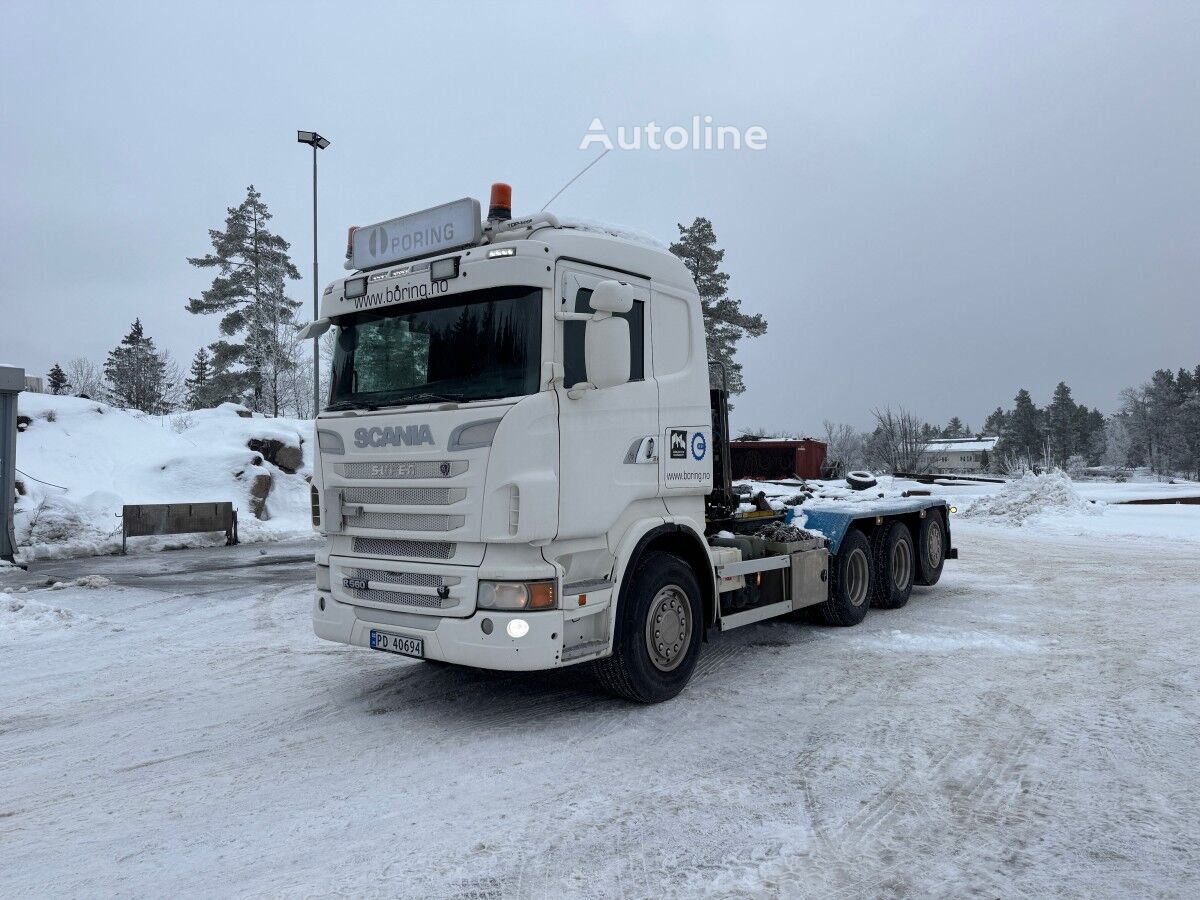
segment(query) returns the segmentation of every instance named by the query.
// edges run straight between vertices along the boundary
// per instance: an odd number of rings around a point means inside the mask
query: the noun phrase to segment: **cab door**
[[[585,322],[558,322],[556,345],[564,376],[558,386],[560,418],[560,492],[559,539],[605,535],[628,508],[643,501],[661,512],[662,504],[658,497],[658,452],[659,416],[658,387],[652,372],[650,297],[650,281],[626,274],[576,263],[560,263],[556,275],[557,308],[565,312],[591,313],[590,298],[595,287],[601,280],[614,279],[634,286],[634,304],[629,313],[618,314],[630,324],[630,381],[618,387],[584,391],[575,399],[567,395],[574,386],[588,381],[584,356]]]

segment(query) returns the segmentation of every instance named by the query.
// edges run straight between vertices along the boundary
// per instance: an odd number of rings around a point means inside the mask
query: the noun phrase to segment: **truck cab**
[[[684,264],[667,250],[614,229],[565,223],[547,214],[512,220],[507,186],[498,185],[485,221],[477,201],[469,198],[351,232],[346,275],[327,286],[309,336],[336,327],[330,395],[316,422],[317,463],[312,486],[314,522],[327,539],[319,553],[313,625],[320,638],[432,660],[496,670],[540,670],[595,661],[603,683],[630,699],[650,702],[674,697],[691,676],[706,630],[721,620],[720,594],[746,578],[718,565],[746,565],[737,549],[711,547],[706,534],[706,503],[714,484],[714,430],[701,304],[693,281]]]

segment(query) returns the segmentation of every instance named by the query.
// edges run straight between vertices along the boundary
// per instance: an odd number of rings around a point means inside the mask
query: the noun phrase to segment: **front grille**
[[[411,505],[449,505],[464,500],[468,492],[462,488],[442,488],[432,487],[410,488],[382,487],[347,487],[343,489],[343,501],[352,504]]]
[[[456,553],[456,543],[447,541],[429,541],[390,539],[354,536],[352,540],[352,552],[356,554],[413,558],[440,559],[451,559]]]
[[[465,517],[460,515],[378,512],[366,512],[359,514],[345,517],[345,526],[381,530],[418,531],[449,531],[461,527],[465,522]]]
[[[385,570],[364,568],[356,568],[352,570],[353,577],[381,583],[394,584],[415,587],[424,587],[433,588],[459,584],[461,580],[458,576],[446,576],[430,573],[395,572]]]
[[[433,595],[421,594],[383,590],[367,589],[369,590],[351,590],[347,593],[355,599],[378,603],[426,608],[442,609],[457,606],[460,601],[456,598],[450,598],[442,599]]]
[[[464,460],[444,461],[426,460],[424,461],[398,462],[344,463],[338,465],[343,476],[350,479],[389,479],[393,480],[412,479],[433,479],[454,477],[468,470],[468,461]]]

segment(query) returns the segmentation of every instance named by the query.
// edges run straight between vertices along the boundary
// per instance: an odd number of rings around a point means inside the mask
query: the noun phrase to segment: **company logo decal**
[[[386,230],[381,227],[377,227],[372,230],[369,239],[369,251],[372,257],[378,256],[384,253],[388,247],[388,240]]]
[[[434,443],[430,427],[426,424],[417,425],[359,428],[355,430],[355,446],[359,448],[392,446],[416,446]]]
[[[672,429],[670,432],[670,459],[686,459],[687,455],[687,434],[686,430],[678,430]]]
[[[704,436],[701,432],[695,432],[692,437],[691,444],[691,450],[694,460],[699,461],[703,460],[706,452],[707,446]]]

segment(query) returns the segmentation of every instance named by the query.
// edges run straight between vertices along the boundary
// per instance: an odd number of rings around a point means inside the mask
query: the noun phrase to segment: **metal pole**
[[[22,367],[0,366],[0,558],[13,563],[16,550],[14,527],[15,463],[18,405],[18,395],[24,387],[25,373]]]
[[[318,246],[317,207],[317,147],[315,142],[312,147],[313,161],[313,312],[314,322],[319,316]],[[315,419],[321,407],[320,374],[320,358],[319,337],[314,337],[313,342],[314,364],[314,405],[313,410]]]

